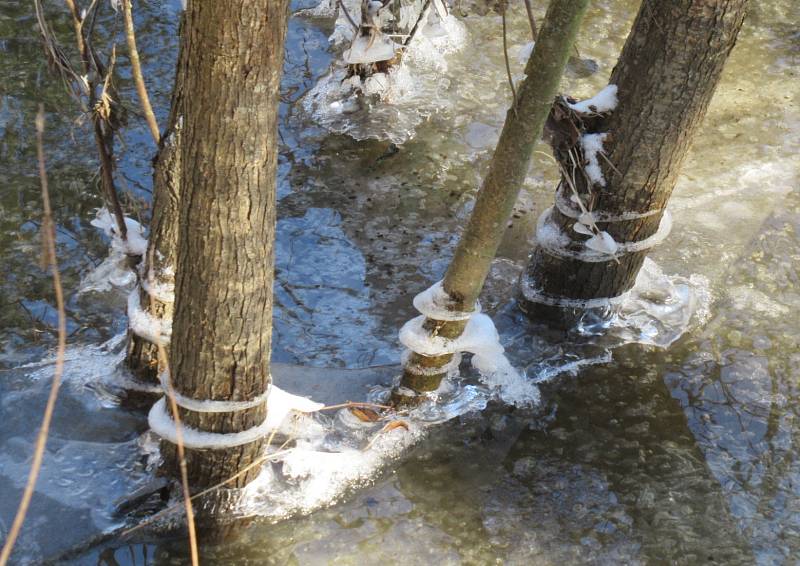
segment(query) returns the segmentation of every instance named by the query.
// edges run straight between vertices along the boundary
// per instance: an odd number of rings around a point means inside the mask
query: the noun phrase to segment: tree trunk
[[[177,263],[177,252],[179,217],[181,161],[181,120],[183,112],[183,77],[181,71],[184,67],[185,49],[181,41],[167,130],[161,141],[154,163],[152,214],[147,251],[141,267],[138,291],[140,308],[148,315],[162,322],[171,322],[173,314],[175,271]],[[158,374],[166,368],[159,367],[158,346],[148,339],[130,331],[127,359],[128,367],[139,380],[150,385],[159,385]],[[183,34],[185,18],[180,26]],[[169,344],[165,342],[164,347],[168,348]]]
[[[265,393],[271,381],[270,365],[277,153],[277,127],[278,97],[289,0],[238,0],[226,2],[189,1],[183,39],[186,52],[181,69],[186,94],[180,156],[182,167],[175,306],[170,365],[172,382],[178,394],[196,401],[251,401]],[[241,471],[261,455],[264,438],[243,445],[213,449],[186,448],[189,482],[193,488],[209,487]],[[179,408],[183,425],[197,430],[222,434],[240,432],[262,424],[266,415],[266,405],[263,401],[252,408],[228,412],[200,412]],[[258,474],[257,466],[234,480],[228,487],[242,487]],[[166,440],[162,445],[171,473],[179,473],[171,446]],[[228,496],[221,493],[214,497],[217,503]]]
[[[559,327],[570,326],[583,311],[581,301],[596,300],[589,307],[601,305],[604,299],[617,297],[632,288],[652,241],[631,248],[587,261],[585,242],[593,235],[581,235],[573,229],[582,207],[594,214],[597,230],[606,232],[618,243],[640,242],[656,235],[694,132],[699,127],[744,19],[747,0],[644,0],[609,83],[617,86],[618,105],[609,113],[571,112],[563,100],[557,101],[547,125],[552,126],[554,152],[562,170],[562,179],[556,191],[556,205],[549,214],[549,228],[558,230],[568,241],[554,247],[538,242],[522,280],[520,306],[532,318]],[[579,134],[607,134],[602,147],[607,158],[596,156],[605,184],[590,180]],[[573,192],[572,184],[582,200],[570,200]]]
[[[557,90],[585,10],[589,0],[551,0],[535,49],[526,66],[526,77],[518,90],[517,100],[512,103],[486,177],[477,198],[472,216],[460,240],[443,282],[444,290],[451,300],[453,310],[468,312],[473,310],[503,235],[529,166],[534,145],[541,135],[544,123]],[[432,391],[438,388],[454,355],[426,356],[412,352],[405,366],[400,386],[416,393]],[[461,335],[466,325],[466,320],[446,321],[427,319],[423,327],[433,336],[455,338]],[[394,401],[400,404],[402,396],[395,390]]]

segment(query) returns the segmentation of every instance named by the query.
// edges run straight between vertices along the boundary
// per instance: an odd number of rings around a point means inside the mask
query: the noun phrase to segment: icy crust
[[[528,301],[540,304],[564,308],[586,309],[605,308],[620,304],[628,298],[630,291],[616,297],[588,299],[574,299],[550,295],[544,293],[526,271],[522,276],[520,285],[522,296]]]
[[[129,327],[132,333],[154,344],[166,345],[170,343],[172,330],[172,321],[159,318],[151,315],[144,310],[141,305],[138,286],[136,287],[128,294],[127,307],[128,321]]]
[[[380,472],[391,462],[398,459],[425,436],[430,425],[423,423],[416,423],[410,419],[402,421],[404,425],[383,432],[379,432],[384,423],[361,432],[361,442],[369,445],[364,450],[356,443],[331,440],[327,442],[311,441],[300,441],[281,458],[279,470],[268,465],[263,468],[261,474],[245,488],[239,512],[244,515],[258,515],[277,519],[310,512],[336,502],[351,490],[372,483]]]
[[[406,349],[401,353],[401,366],[411,371],[417,375],[438,375],[445,373],[449,376],[457,375],[461,361],[461,357],[460,353],[456,352],[450,362],[444,366],[440,367],[428,367],[410,363],[413,351]]]
[[[672,217],[668,210],[664,211],[659,227],[656,233],[649,237],[639,241],[631,242],[616,242],[605,230],[594,234],[583,243],[583,249],[575,250],[570,247],[576,244],[569,236],[563,233],[560,227],[551,219],[553,207],[549,207],[541,214],[537,222],[536,238],[539,246],[551,255],[587,262],[601,262],[612,261],[624,254],[647,250],[654,247],[662,242],[668,237],[672,227]],[[575,230],[588,235],[592,232],[582,232]]]
[[[705,324],[709,320],[712,295],[709,280],[704,276],[693,274],[687,278],[677,275],[667,275],[651,258],[646,258],[633,288],[625,295],[623,300],[601,316],[588,310],[577,330],[584,335],[597,337],[598,343],[613,347],[630,343],[636,343],[664,348],[668,347],[691,329]]]
[[[147,240],[144,236],[144,227],[138,222],[128,217],[124,217],[125,224],[127,229],[126,240],[123,240],[118,233],[117,225],[115,217],[105,208],[98,209],[98,211],[95,219],[90,222],[91,225],[102,230],[112,241],[112,249],[116,248],[121,250],[128,255],[144,255],[147,248]]]
[[[232,412],[245,410],[253,408],[267,401],[272,386],[271,384],[264,393],[248,400],[242,401],[220,400],[200,400],[187,397],[183,395],[173,388],[171,394],[177,405],[192,411],[204,413],[213,413]],[[168,372],[162,372],[160,378],[161,387],[165,392],[170,390],[169,377]],[[318,410],[321,406],[312,405],[308,405],[308,412]],[[275,388],[278,392],[274,394],[278,396],[284,393],[281,389]]]
[[[573,110],[580,113],[603,113],[611,111],[615,109],[618,103],[617,93],[618,89],[617,85],[609,84],[594,96],[588,99],[574,103],[566,103]]]
[[[462,334],[458,338],[450,339],[439,336],[432,336],[423,326],[427,316],[422,315],[409,321],[401,328],[399,336],[400,342],[411,351],[427,356],[433,356],[465,352],[473,354],[472,365],[480,374],[483,383],[497,394],[502,401],[518,406],[531,406],[539,403],[540,398],[538,388],[527,380],[511,365],[506,357],[493,321],[485,314],[477,313],[470,318]]]
[[[249,443],[262,438],[267,438],[274,433],[291,433],[291,428],[283,426],[290,412],[307,413],[317,411],[325,406],[320,403],[316,403],[307,398],[291,394],[275,386],[271,386],[267,398],[267,415],[264,421],[259,425],[238,433],[212,433],[195,429],[182,424],[181,429],[183,443],[187,448],[204,449],[217,449],[234,447]],[[174,444],[178,442],[176,427],[167,408],[167,399],[163,397],[153,405],[148,415],[148,423],[152,431],[162,438]],[[194,406],[202,406],[205,402],[206,412],[219,412],[220,401],[199,401],[191,400]],[[230,406],[239,407],[238,402],[229,402]]]
[[[479,313],[481,309],[480,305],[476,304],[474,311],[460,311],[456,309],[456,305],[450,297],[443,287],[443,281],[439,281],[429,288],[415,296],[413,300],[413,304],[417,311],[433,319],[443,321],[452,321],[467,320],[475,313]]]
[[[100,265],[96,267],[84,277],[78,290],[79,294],[94,291],[108,291],[115,287],[125,287],[134,283],[136,279],[135,273],[128,266],[128,256],[140,256],[146,253],[147,241],[144,236],[145,230],[143,226],[136,221],[126,217],[125,222],[127,230],[127,240],[123,240],[118,233],[115,219],[105,207],[98,210],[95,220],[91,220],[91,225],[102,230],[111,240],[109,254]]]
[[[363,80],[357,76],[348,77],[345,61],[358,62],[389,56],[390,42],[396,50],[400,47],[388,38],[377,39],[366,53],[362,38],[357,38],[352,46],[353,29],[342,13],[338,17],[335,29],[329,40],[335,45],[348,46],[342,56],[304,97],[302,103],[304,111],[323,127],[332,132],[349,135],[357,140],[368,139],[388,140],[398,144],[406,142],[414,136],[416,126],[433,114],[450,106],[445,94],[450,85],[445,56],[459,50],[466,44],[467,35],[465,26],[450,14],[441,20],[436,10],[430,10],[409,47],[403,50],[401,62],[385,73],[376,73]],[[360,7],[352,11],[348,3],[348,10],[355,21],[360,21]],[[405,12],[407,19],[412,17],[412,5]]]

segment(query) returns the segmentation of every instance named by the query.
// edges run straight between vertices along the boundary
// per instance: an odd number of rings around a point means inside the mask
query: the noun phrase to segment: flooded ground
[[[665,350],[636,344],[616,348],[610,361],[586,366],[543,385],[543,407],[527,412],[495,404],[440,426],[399,464],[330,508],[282,522],[255,521],[236,542],[202,547],[206,563],[232,564],[413,563],[457,564],[690,563],[792,563],[800,552],[800,316],[800,190],[798,186],[800,22],[793,1],[755,1],[670,205],[676,223],[671,237],[651,255],[667,273],[708,277],[713,297],[709,317]],[[419,88],[433,98],[353,116],[359,141],[310,116],[302,99],[330,69],[332,20],[297,14],[290,20],[282,98],[274,360],[317,367],[362,368],[399,363],[398,327],[414,315],[410,298],[442,276],[497,137],[509,99],[502,54],[499,17],[491,14],[461,18],[468,41],[434,70],[420,65]],[[185,538],[143,531],[126,540],[97,536],[120,526],[112,502],[148,480],[141,436],[147,427],[145,414],[123,409],[109,383],[125,326],[123,289],[78,294],[81,280],[106,256],[108,243],[89,223],[100,204],[95,157],[86,126],[75,123],[80,114],[45,64],[30,3],[2,0],[0,8],[0,142],[0,423],[0,532],[6,533],[18,501],[47,389],[55,320],[50,279],[39,267],[39,186],[36,172],[33,119],[40,101],[48,112],[46,152],[58,228],[58,252],[68,296],[71,368],[65,379],[38,488],[14,558],[17,563],[136,564],[185,563],[188,554]],[[554,359],[561,362],[578,351],[526,324],[513,305],[511,283],[532,244],[536,217],[551,201],[557,175],[551,160],[538,152],[485,299],[514,362],[536,380]],[[597,62],[597,70],[574,64],[562,90],[583,98],[604,86],[639,4],[631,0],[593,2],[577,44],[582,58]],[[167,112],[180,3],[152,1],[138,5],[139,43],[148,81],[162,124]],[[141,121],[133,118],[118,145],[118,177],[130,215],[147,219],[153,146]],[[516,54],[529,39],[521,3],[510,18],[511,63],[522,73]],[[69,47],[70,29],[61,4],[48,3],[48,14]],[[133,90],[122,63],[121,91],[135,110]],[[389,140],[409,137],[395,152]],[[315,1],[292,3],[297,13]]]

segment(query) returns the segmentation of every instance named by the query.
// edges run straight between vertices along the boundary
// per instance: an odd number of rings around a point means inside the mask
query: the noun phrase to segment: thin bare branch
[[[426,19],[428,15],[432,5],[432,0],[426,0],[421,11],[420,16],[415,23],[412,29],[403,44],[404,47],[408,47],[408,46],[415,36],[418,31],[421,27],[421,23]]]
[[[359,31],[359,27],[353,19],[349,13],[342,0],[337,0],[337,4],[344,14],[356,33]]]
[[[83,66],[83,76],[82,80],[85,84],[89,110],[92,114],[94,137],[101,163],[101,184],[106,200],[115,218],[119,235],[123,241],[127,240],[127,229],[113,178],[113,161],[111,149],[107,140],[112,138],[104,132],[104,125],[110,132],[111,126],[109,122],[100,118],[94,111],[97,103],[95,90],[97,85],[95,77],[102,76],[107,86],[111,71],[106,73],[103,64],[91,48],[84,27],[85,20],[74,0],[65,0],[71,16],[76,37],[76,43]],[[98,0],[93,0],[89,9],[85,14],[91,15],[92,18],[89,33],[94,24],[96,13],[99,8]]]
[[[319,411],[326,411],[344,408],[375,408],[389,410],[394,409],[391,406],[365,402],[347,402],[339,404],[322,407]]]
[[[55,233],[46,174],[43,145],[44,117],[43,105],[40,105],[36,120],[38,165],[41,185],[43,208],[42,234],[44,258],[52,273],[56,304],[58,313],[58,341],[54,374],[40,429],[36,441],[30,470],[25,488],[13,522],[0,555],[0,566],[6,566],[15,542],[19,534],[30,504],[41,467],[53,413],[63,373],[66,342],[66,320],[63,291],[57,262],[55,244]]]
[[[140,60],[135,37],[135,31],[132,14],[131,0],[122,0],[122,9],[125,27],[126,37],[133,76],[143,113],[155,143],[158,147],[160,140],[160,130],[150,102],[142,72]]]
[[[537,41],[538,35],[536,24],[532,9],[531,2],[530,0],[524,0],[528,19],[532,35],[533,41]]]
[[[502,14],[502,29],[503,51],[507,76],[512,94],[512,108],[516,114],[517,102],[517,96],[515,87],[513,82],[508,55],[507,44],[506,6],[504,6]]]

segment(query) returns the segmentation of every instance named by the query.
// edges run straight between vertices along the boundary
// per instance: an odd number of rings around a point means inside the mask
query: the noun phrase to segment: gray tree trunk
[[[182,138],[180,146],[181,188],[175,306],[170,364],[173,386],[182,395],[196,400],[249,401],[265,392],[270,383],[270,361],[276,177],[278,99],[289,0],[238,0],[226,2],[189,1],[183,38],[186,55],[182,60],[185,93]],[[240,446],[210,450],[187,449],[188,475],[193,488],[208,487],[230,477],[256,460],[262,453],[264,439]],[[254,408],[236,412],[208,413],[179,409],[185,426],[213,433],[239,432],[261,424],[267,412],[264,402]],[[177,476],[178,471],[171,445],[162,441],[168,468]],[[234,480],[228,487],[241,487],[258,475],[257,467]]]
[[[656,234],[693,136],[702,120],[744,19],[747,0],[644,0],[610,80],[618,89],[618,104],[615,110],[603,115],[564,116],[565,108],[557,102],[547,124],[552,127],[554,152],[564,171],[571,177],[587,209],[616,215],[634,213],[641,216],[628,220],[596,223],[598,228],[609,233],[616,242],[638,242]],[[536,245],[522,282],[520,307],[533,319],[559,327],[572,325],[583,310],[571,307],[575,300],[612,298],[630,290],[649,250],[634,251],[596,262],[586,262]],[[580,133],[608,133],[604,147],[608,159],[598,158],[606,186],[590,186],[582,167],[575,168],[568,154],[582,156],[576,135],[569,135],[570,121]],[[581,253],[588,237],[573,230],[578,209],[574,202],[567,216],[554,206],[551,219],[570,240],[565,250]],[[558,200],[568,202],[573,190],[564,176],[556,191]]]

